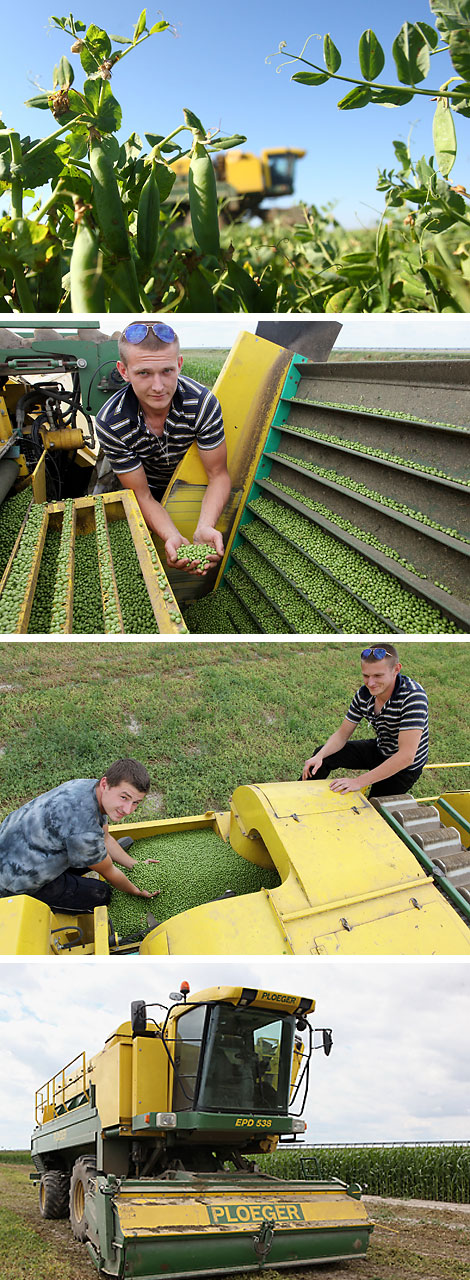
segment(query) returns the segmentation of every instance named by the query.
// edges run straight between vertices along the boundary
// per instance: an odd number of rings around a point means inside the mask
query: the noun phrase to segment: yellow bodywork
[[[180,914],[148,934],[141,946],[142,954],[196,953],[227,954],[470,954],[470,930],[445,900],[413,856],[360,792],[341,795],[331,791],[326,781],[238,787],[233,796],[229,840],[238,853],[264,866],[269,857],[283,879],[280,887],[233,899],[223,899]]]
[[[261,1189],[259,1183],[252,1189],[245,1182],[242,1189],[235,1186],[229,1190],[225,1185],[222,1193],[198,1187],[198,1196],[191,1196],[187,1188],[173,1184],[170,1195],[165,1194],[160,1197],[154,1189],[147,1194],[142,1190],[120,1190],[114,1200],[121,1230],[126,1239],[136,1236],[144,1238],[201,1230],[208,1234],[219,1234],[222,1229],[239,1232],[253,1231],[264,1221],[276,1223],[276,1230],[291,1229],[297,1223],[305,1228],[308,1224],[324,1229],[350,1225],[356,1228],[362,1223],[369,1223],[369,1217],[362,1202],[345,1195],[343,1187],[326,1186],[320,1190],[317,1183],[312,1189],[306,1185],[300,1190],[297,1182],[295,1191],[286,1187],[279,1189],[272,1184]]]
[[[149,932],[138,948],[141,955],[204,954],[388,955],[470,954],[470,929],[408,848],[361,792],[342,794],[331,791],[326,781],[240,786],[234,793],[230,813],[209,813],[182,818],[125,824],[110,829],[116,835],[130,835],[134,840],[209,827],[232,846],[239,855],[264,867],[276,866],[282,883],[276,888],[207,903],[178,914]],[[55,916],[46,906],[27,897],[21,895],[0,901],[0,954],[107,954],[117,943],[109,938],[106,907],[96,908],[94,917]],[[444,797],[464,814],[470,805],[470,796],[461,793]]]
[[[227,464],[231,482],[231,494],[217,525],[224,537],[225,555],[219,566],[215,583],[211,580],[211,588],[220,583],[246,499],[250,491],[292,359],[291,351],[250,333],[242,332],[237,338],[213,388],[222,408],[227,449]],[[207,483],[207,476],[196,443],[193,443],[175,471],[161,502],[182,535],[192,541]],[[166,570],[181,604],[208,590],[207,581],[197,577]],[[162,541],[155,537],[155,544],[160,555],[164,554]]]

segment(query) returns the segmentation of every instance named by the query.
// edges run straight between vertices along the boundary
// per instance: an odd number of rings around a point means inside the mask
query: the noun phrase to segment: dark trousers
[[[106,882],[92,878],[84,878],[88,868],[70,868],[54,879],[35,891],[31,891],[29,895],[40,900],[50,906],[53,911],[62,911],[68,913],[92,913],[95,907],[101,905],[108,905],[111,895],[111,886]]]
[[[379,750],[375,739],[360,739],[356,741],[350,740],[338,751],[327,757],[322,765],[312,777],[316,779],[326,779],[332,771],[338,769],[358,770],[365,772],[375,768],[389,758],[384,756]],[[421,768],[410,767],[398,771],[387,778],[377,781],[370,787],[369,797],[402,794],[410,790],[422,772]],[[313,756],[322,749],[319,745],[314,751]]]

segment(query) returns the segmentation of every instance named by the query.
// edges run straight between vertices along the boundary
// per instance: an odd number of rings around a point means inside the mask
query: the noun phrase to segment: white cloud
[[[2,1065],[0,1076],[0,1147],[28,1147],[32,1124],[35,1089],[81,1051],[95,1052],[119,1023],[128,1019],[131,999],[167,1002],[170,991],[178,990],[182,978],[190,981],[192,992],[216,985],[245,985],[315,996],[317,1002],[311,1025],[333,1027],[334,1047],[329,1059],[319,1050],[314,1055],[306,1114],[308,1142],[469,1139],[467,1068],[470,1052],[470,1021],[469,968],[465,961],[395,961],[284,959],[270,958],[199,961],[170,957],[160,961],[128,958],[110,960],[22,961],[1,963],[0,1010]]]

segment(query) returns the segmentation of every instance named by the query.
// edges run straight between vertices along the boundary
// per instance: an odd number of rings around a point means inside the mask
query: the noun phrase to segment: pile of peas
[[[270,889],[280,884],[277,870],[261,868],[241,857],[210,828],[197,831],[178,832],[137,841],[133,844],[131,853],[138,861],[132,870],[132,880],[140,888],[162,891],[158,896],[150,900],[135,897],[118,890],[112,890],[109,912],[115,930],[122,936],[145,926],[148,910],[161,923],[182,912],[203,904],[223,895],[228,888],[238,895],[255,892],[264,887]],[[146,858],[158,858],[158,865],[143,865]]]
[[[16,632],[20,612],[24,599],[27,585],[34,561],[38,539],[43,520],[45,508],[44,504],[33,504],[23,534],[0,599],[0,633]]]
[[[337,485],[358,493],[375,501],[385,508],[389,508],[406,515],[420,523],[469,544],[470,539],[453,528],[447,527],[431,519],[425,514],[370,488],[361,482],[352,480],[333,469],[324,468],[310,464],[306,466],[301,467],[307,473],[332,481]],[[299,464],[299,459],[288,454],[279,452],[275,457]]]
[[[393,462],[417,471],[454,482],[456,478],[442,469],[434,467],[408,459],[382,449],[377,446],[370,446],[332,434],[318,431],[303,427],[296,427],[296,433],[309,437],[318,441],[338,445],[355,452],[389,462]],[[470,486],[470,481],[459,477],[457,484]]]
[[[358,552],[350,548],[316,526],[305,516],[271,499],[260,497],[249,505],[252,512],[267,520],[273,527],[319,564],[328,569],[339,582],[358,595],[383,617],[389,618],[397,629],[404,632],[458,632],[457,626],[442,614],[438,608],[430,604],[399,584],[392,575],[372,564]],[[321,608],[321,598],[314,602]],[[361,630],[360,626],[355,626],[353,630]]]
[[[11,496],[8,496],[0,506],[0,581],[4,573],[22,523],[29,505],[32,499],[32,491],[29,487]]]

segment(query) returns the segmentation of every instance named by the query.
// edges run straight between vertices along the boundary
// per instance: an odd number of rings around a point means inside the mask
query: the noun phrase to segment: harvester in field
[[[162,542],[146,528],[133,492],[114,486],[102,493],[103,477],[91,483],[96,457],[88,440],[89,420],[114,388],[116,343],[92,344],[86,330],[55,344],[47,335],[22,349],[3,350],[0,320],[0,377],[5,377],[3,410],[0,401],[0,633],[110,633],[293,634],[461,633],[470,631],[470,564],[469,362],[465,360],[328,361],[339,328],[338,321],[260,322],[257,333],[240,333],[213,388],[223,409],[231,492],[217,526],[224,541],[224,556],[204,577],[168,567]],[[192,542],[208,478],[194,442],[170,480],[161,502],[181,534]],[[55,357],[54,371],[68,351],[82,390],[81,403],[89,417],[80,416],[76,401],[61,406],[44,384],[38,406],[31,391],[12,388],[8,373],[18,375],[48,353]],[[50,493],[59,470],[61,491]]]
[[[116,903],[96,908],[92,915],[55,912],[36,898],[20,895],[0,899],[0,954],[108,955],[129,952],[144,955],[192,954],[347,955],[470,955],[470,792],[447,792],[420,804],[410,795],[385,797],[371,802],[360,791],[342,795],[330,789],[327,780],[238,786],[227,811],[124,824],[109,829],[118,838],[131,837],[135,861],[157,860],[144,887],[159,888],[165,873],[167,889],[151,903],[159,918],[142,908],[142,900],[124,895],[126,912],[137,910],[131,925],[118,924]]]
[[[101,1276],[141,1280],[252,1271],[357,1257],[366,1253],[372,1226],[361,1200],[361,1187],[337,1180],[287,1180],[268,1176],[256,1165],[257,1154],[274,1150],[279,1141],[293,1141],[307,1128],[303,1117],[314,1038],[309,1016],[316,1006],[312,999],[249,988],[214,987],[189,997],[187,982],[158,1022],[153,1019],[153,1006],[136,1000],[131,1007],[131,1020],[121,1024],[88,1062],[83,1052],[36,1092],[36,1122],[31,1145],[42,1217],[51,1219],[69,1216],[75,1238],[84,1243]],[[331,1050],[331,1030],[315,1032],[326,1054]]]
[[[263,200],[276,200],[294,193],[295,171],[298,160],[304,157],[305,151],[300,148],[265,148],[259,156],[239,149],[220,153],[212,157],[216,178],[218,199],[223,201],[221,208],[222,221],[230,222],[239,217],[257,215],[263,222],[269,215],[270,209],[263,207]],[[190,157],[186,156],[176,161],[170,166],[177,175],[168,201],[169,205],[177,203],[183,208],[189,207],[188,188],[188,176],[190,165]]]

